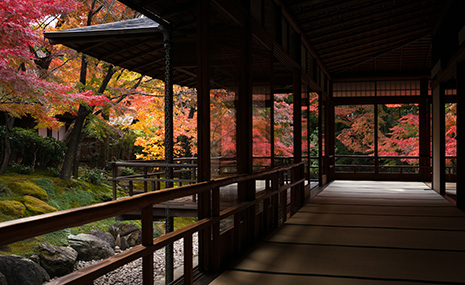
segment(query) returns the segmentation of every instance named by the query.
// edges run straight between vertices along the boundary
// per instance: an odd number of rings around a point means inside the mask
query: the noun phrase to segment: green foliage
[[[134,175],[135,173],[135,172],[132,168],[128,167],[123,167],[121,170],[121,175],[124,176]]]
[[[48,196],[46,191],[37,185],[27,180],[23,180],[21,181],[17,181],[8,183],[8,185],[9,189],[17,195],[27,195],[35,197],[41,200],[47,201],[48,200]]]
[[[22,172],[17,172],[23,174],[28,174],[26,168],[19,168],[19,162],[23,165],[28,166],[55,167],[63,161],[66,148],[62,142],[50,137],[43,137],[39,135],[35,129],[26,129],[14,127],[10,136],[10,141],[12,152],[12,156],[15,162],[17,162],[15,171],[24,171]],[[4,149],[4,139],[6,128],[5,126],[0,126],[0,145],[1,149]]]
[[[48,167],[47,170],[51,176],[55,177],[59,177],[61,172],[61,169],[53,167]]]
[[[33,170],[32,166],[25,165],[14,163],[13,163],[11,167],[12,171],[19,174],[30,174],[34,171]]]
[[[84,172],[80,178],[81,179],[88,182],[96,185],[100,185],[108,183],[108,177],[105,171],[101,169],[97,168],[86,168],[88,169],[84,169]]]

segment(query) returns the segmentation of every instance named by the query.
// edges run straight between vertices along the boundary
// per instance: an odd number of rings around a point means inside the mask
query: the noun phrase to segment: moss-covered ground
[[[27,175],[12,173],[8,173],[0,176],[0,222],[2,222],[55,211],[59,211],[103,202],[112,200],[112,189],[110,183],[100,183],[97,185],[81,179],[74,179],[70,181],[64,181],[51,175],[46,171],[39,171]],[[115,218],[110,218],[78,227],[74,227],[51,233],[5,246],[0,247],[0,254],[16,254],[27,257],[37,252],[38,245],[43,242],[46,242],[57,245],[67,245],[67,238],[69,234],[87,233],[94,229],[99,229],[103,231],[108,231],[110,225],[116,222]],[[175,218],[175,229],[185,226],[193,222],[194,218]],[[118,188],[118,196],[126,196],[125,187]],[[125,221],[128,223],[133,223],[140,226],[140,221]],[[161,232],[165,229],[158,229]]]

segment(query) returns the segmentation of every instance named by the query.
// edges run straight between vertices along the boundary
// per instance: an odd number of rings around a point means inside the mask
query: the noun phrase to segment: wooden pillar
[[[318,98],[318,143],[319,147],[318,150],[318,165],[319,169],[318,173],[319,181],[319,186],[323,186],[325,183],[325,181],[323,181],[324,169],[323,145],[324,132],[323,127],[324,125],[322,121],[326,119],[322,117],[322,112],[324,116],[324,107],[323,96],[320,92]]]
[[[457,134],[456,138],[457,142],[456,146],[457,150],[457,182],[456,187],[457,203],[457,207],[465,211],[465,112],[465,60],[457,64],[456,88],[457,92],[457,119],[456,117]]]
[[[373,122],[374,128],[373,127],[374,143],[374,160],[375,174],[374,174],[376,179],[379,179],[379,163],[378,148],[379,150],[378,143],[378,136],[379,138],[378,129],[379,129],[378,122],[378,104],[374,104],[373,114],[374,118],[374,124]]]
[[[150,205],[142,209],[141,215],[142,233],[142,245],[148,247],[153,246],[153,207],[154,206]],[[153,273],[154,273],[153,260],[154,255],[152,253],[147,255],[142,258],[142,264],[143,268],[142,272],[143,278],[143,285],[150,285],[154,284]]]
[[[197,62],[197,113],[198,159],[198,182],[209,181],[211,177],[210,144],[210,61],[209,38],[209,20],[210,0],[197,0],[197,40],[196,44]],[[201,271],[208,271],[210,268],[210,251],[211,233],[210,229],[204,229],[199,232],[199,267]],[[211,216],[211,205],[210,201],[211,197],[210,192],[205,192],[198,195],[198,218],[201,219]]]
[[[240,82],[236,105],[237,113],[237,134],[236,136],[238,173],[253,173],[253,153],[252,132],[253,128],[252,119],[252,107],[253,103],[252,90],[252,38],[251,25],[250,2],[245,0],[244,7],[248,8],[246,19],[243,24],[241,41],[240,45]],[[240,218],[244,226],[244,235],[238,235],[241,239],[238,244],[245,249],[254,243],[255,215],[255,208],[251,206]],[[238,184],[238,199],[240,202],[247,201],[251,201],[255,199],[255,181],[245,181]],[[240,229],[235,226],[235,230],[240,232]]]
[[[433,113],[432,117],[433,121],[433,140],[432,144],[433,148],[433,170],[432,185],[434,190],[442,195],[445,195],[445,117],[444,88],[440,83],[433,91],[433,97],[432,108]]]
[[[419,153],[420,159],[419,163],[420,169],[419,168],[420,178],[423,181],[431,181],[430,172],[430,108],[430,103],[428,97],[428,79],[422,79],[420,83],[420,95],[421,99],[419,105]]]
[[[296,69],[293,73],[293,122],[294,144],[294,163],[298,163],[302,161],[302,97],[301,74],[300,70]],[[291,214],[294,214],[303,204],[304,199],[303,196],[304,190],[302,184],[292,188],[291,197],[294,199],[291,203],[292,206],[291,210]],[[303,172],[300,168],[298,169],[294,169],[291,174],[293,178],[292,181],[297,180],[303,177]],[[296,54],[300,55],[300,51]],[[300,63],[300,60],[296,61]],[[298,45],[300,48],[300,43]]]
[[[326,136],[328,141],[327,146],[328,144],[327,150],[329,158],[328,162],[329,166],[328,173],[328,181],[333,181],[335,174],[335,167],[334,169],[335,159],[334,157],[335,153],[335,106],[333,102],[332,89],[333,87],[331,82],[329,88],[329,94],[328,115],[328,121],[327,123],[328,127],[328,131]]]

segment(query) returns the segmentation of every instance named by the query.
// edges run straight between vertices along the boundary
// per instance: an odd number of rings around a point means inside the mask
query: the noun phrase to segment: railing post
[[[133,196],[134,192],[133,181],[131,181],[133,180],[129,181],[129,187],[128,185],[129,195],[132,196]]]
[[[212,224],[212,250],[211,252],[212,256],[211,261],[212,259],[212,270],[217,271],[220,269],[221,265],[220,241],[220,222]],[[212,191],[212,217],[218,217],[220,213],[220,189],[215,187]]]
[[[189,234],[184,236],[184,284],[192,284],[193,282],[193,256],[192,235]]]
[[[272,176],[272,191],[277,193],[276,194],[272,196],[271,202],[272,206],[272,229],[274,229],[278,227],[279,223],[279,193],[277,192],[279,188],[279,171],[278,173],[274,173]]]
[[[147,192],[148,190],[148,183],[146,179],[148,178],[148,170],[146,166],[144,168],[144,192]]]
[[[118,168],[117,164],[113,162],[112,164],[111,162],[112,168],[112,175],[113,179],[112,184],[113,200],[116,200],[117,198],[117,182]]]
[[[148,247],[153,246],[153,207],[154,206],[150,205],[142,209],[141,213],[142,233],[142,245]],[[154,271],[153,266],[153,251],[151,254],[147,255],[142,258],[142,265],[143,285],[151,285],[154,283],[153,276]]]

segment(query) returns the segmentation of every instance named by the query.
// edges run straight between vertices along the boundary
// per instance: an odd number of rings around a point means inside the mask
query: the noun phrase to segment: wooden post
[[[118,165],[117,167],[116,163],[112,163],[112,175],[113,179],[112,184],[113,200],[116,200],[117,198],[117,183],[116,179],[118,175]]]
[[[193,256],[192,235],[188,234],[189,235],[184,236],[184,284],[193,284]]]
[[[197,159],[198,169],[197,182],[209,181],[211,177],[210,146],[210,52],[209,43],[210,35],[209,20],[210,0],[198,0],[196,9],[197,27],[196,55],[197,55],[197,112],[198,161]],[[201,271],[206,271],[210,270],[211,262],[210,254],[211,230],[207,228],[199,232],[199,267]],[[210,192],[204,192],[198,195],[198,216],[199,220],[211,216]]]
[[[378,123],[378,104],[375,103],[374,106],[373,110],[374,122],[373,134],[374,136],[374,166],[375,174],[374,174],[376,179],[379,179],[379,168],[378,143],[378,128],[379,130]]]
[[[421,181],[430,181],[430,116],[430,109],[428,97],[428,79],[422,79],[420,82],[420,95],[421,99],[419,105],[419,151],[420,159],[419,163],[420,169],[419,169]]]
[[[144,179],[147,179],[148,177],[148,171],[147,167],[144,167]],[[144,180],[144,192],[147,192],[148,190],[148,184],[147,180]]]
[[[253,103],[252,96],[252,78],[251,74],[252,68],[252,43],[251,18],[250,11],[247,11],[246,19],[243,24],[240,47],[240,80],[239,91],[236,109],[237,123],[236,136],[238,173],[252,173],[253,169],[252,132],[253,128],[252,121],[252,107]],[[243,241],[245,248],[254,243],[255,213],[255,207],[250,207],[243,216],[245,227],[245,237]],[[245,181],[238,184],[238,202],[251,201],[255,199],[255,181]],[[250,10],[250,3],[245,3],[244,6]]]
[[[153,207],[154,206],[150,205],[142,209],[141,213],[142,233],[142,246],[153,246]],[[152,254],[147,255],[142,258],[143,274],[143,285],[151,285],[154,283],[153,276],[154,271],[153,264],[153,252]]]
[[[302,86],[301,73],[300,69],[296,69],[293,73],[293,118],[294,148],[294,163],[298,163],[302,161]],[[297,207],[301,208],[303,201],[302,195],[303,191],[303,186],[299,184],[291,189],[291,195],[292,199],[291,204],[291,214],[293,214],[297,211]],[[297,179],[301,175],[297,172],[300,171],[300,167],[296,169],[293,169],[291,174],[292,180]],[[300,47],[301,47],[300,40],[300,34],[295,38],[298,38],[297,45],[299,47],[298,52],[295,53],[299,55],[297,62],[300,62],[300,54],[301,56]]]
[[[221,266],[220,245],[220,224],[219,222],[212,225],[212,258],[211,256],[212,264],[212,269],[216,271],[220,270]],[[212,190],[212,217],[219,217],[220,211],[220,188],[216,188]]]
[[[456,88],[457,92],[457,116],[456,120],[457,132],[457,138],[456,136],[457,144],[456,146],[457,150],[457,172],[456,197],[457,199],[456,204],[459,209],[465,210],[465,112],[465,60],[457,64]]]
[[[432,104],[433,112],[433,143],[432,141],[433,149],[433,170],[432,185],[434,190],[442,195],[445,195],[445,117],[444,88],[441,84],[433,90],[433,100]]]

